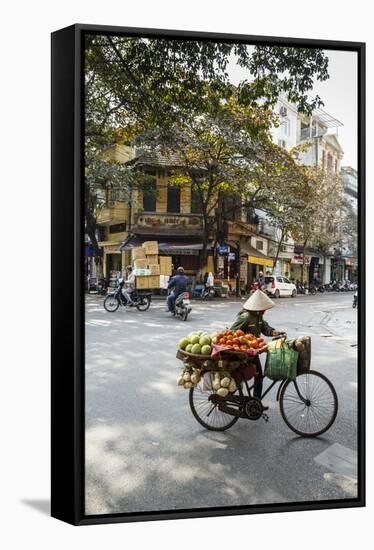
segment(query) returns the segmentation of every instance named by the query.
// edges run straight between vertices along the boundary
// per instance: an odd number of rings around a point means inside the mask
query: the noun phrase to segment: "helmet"
[[[128,265],[126,268],[127,271],[132,271],[133,269],[132,265]]]
[[[259,271],[259,276],[262,276],[263,274],[263,272],[261,271]]]
[[[185,270],[183,270],[185,269],[181,266],[177,268],[177,272],[180,273],[182,273],[183,274]]]

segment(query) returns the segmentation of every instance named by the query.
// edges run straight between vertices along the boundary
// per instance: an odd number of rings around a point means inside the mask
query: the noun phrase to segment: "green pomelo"
[[[201,354],[206,355],[210,355],[211,353],[211,346],[209,345],[203,345],[201,349]]]
[[[201,346],[197,343],[195,343],[192,347],[191,353],[196,354],[201,354]]]
[[[185,348],[185,351],[189,353],[191,353],[191,351],[193,346],[190,342]]]
[[[189,343],[190,343],[188,338],[184,337],[185,338],[180,339],[179,344],[178,344],[180,349],[184,350]]]
[[[189,342],[194,345],[194,344],[198,344],[200,339],[199,335],[195,333],[194,335],[189,338]]]
[[[211,342],[211,338],[207,335],[202,335],[200,338],[199,343],[201,346],[205,346],[206,345],[210,346]]]

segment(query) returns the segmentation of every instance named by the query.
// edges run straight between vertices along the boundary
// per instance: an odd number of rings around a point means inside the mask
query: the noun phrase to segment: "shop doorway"
[[[106,276],[109,280],[109,286],[114,287],[116,284],[117,279],[121,274],[122,270],[121,259],[121,252],[117,253],[106,253]]]

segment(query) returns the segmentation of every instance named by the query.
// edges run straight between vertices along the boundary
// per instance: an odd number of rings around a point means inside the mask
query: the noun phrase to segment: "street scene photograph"
[[[314,47],[264,45],[184,38],[86,33],[84,53],[84,172],[85,404],[85,515],[93,515],[353,500],[358,497],[358,398],[360,378],[358,356],[358,219],[359,175],[357,169],[357,51],[325,50]]]

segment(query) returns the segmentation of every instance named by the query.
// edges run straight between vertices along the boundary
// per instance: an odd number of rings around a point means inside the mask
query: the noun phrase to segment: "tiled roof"
[[[140,150],[136,151],[135,157],[131,160],[126,163],[139,166],[162,167],[166,168],[173,167],[180,167],[184,165],[182,157],[178,153],[156,150],[158,149],[153,149],[152,151],[148,150]]]

